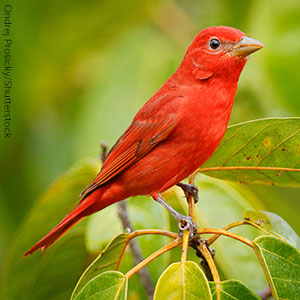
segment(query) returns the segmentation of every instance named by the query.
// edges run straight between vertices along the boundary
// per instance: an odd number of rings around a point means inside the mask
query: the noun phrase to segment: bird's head
[[[188,49],[185,56],[184,63],[186,69],[192,72],[193,76],[200,80],[207,79],[214,76],[226,76],[224,77],[232,76],[238,80],[240,74],[247,60],[248,55],[264,47],[262,43],[256,40],[246,36],[246,34],[237,29],[223,26],[216,26],[204,29],[198,34]]]

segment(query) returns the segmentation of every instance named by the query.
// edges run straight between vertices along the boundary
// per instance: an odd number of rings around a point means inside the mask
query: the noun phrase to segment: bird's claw
[[[193,236],[197,231],[197,226],[193,221],[193,219],[189,216],[179,215],[178,218],[178,226],[180,231],[190,231],[191,236]]]
[[[195,205],[199,200],[198,193],[199,191],[197,186],[193,184],[188,184],[180,182],[180,183],[176,184],[180,187],[181,187],[184,192],[187,199],[187,201],[189,197],[187,196],[192,195],[194,198]]]

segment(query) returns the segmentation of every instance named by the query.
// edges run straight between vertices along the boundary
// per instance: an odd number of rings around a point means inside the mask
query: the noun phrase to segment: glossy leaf
[[[212,298],[208,282],[205,276],[200,268],[196,263],[191,261],[188,261],[184,263],[178,262],[179,263],[174,263],[168,267],[160,277],[155,289],[154,300],[162,300],[167,299],[180,300],[184,299],[189,300],[211,300]]]
[[[214,154],[205,165],[198,170],[207,175],[222,179],[245,183],[258,183],[274,185],[300,187],[300,118],[274,118],[266,119],[256,120],[235,125],[229,127],[220,145]]]
[[[92,280],[96,277],[104,272],[115,269],[119,258],[123,248],[128,238],[129,233],[122,233],[115,237],[94,261],[85,271],[79,280],[73,292],[71,299],[74,299],[88,282]]]
[[[128,280],[126,276],[120,272],[114,271],[107,271],[97,276],[88,282],[79,293],[74,300],[87,300],[85,299],[94,300],[102,299],[109,300],[127,300],[127,292]]]
[[[92,215],[89,219],[87,223],[86,230],[86,246],[89,252],[94,253],[98,255],[101,250],[103,250],[113,237],[117,235],[124,230],[123,228],[117,212],[117,205],[112,205]]]
[[[246,211],[243,215],[245,220],[259,227],[267,233],[270,233],[282,238],[283,238],[295,247],[300,249],[300,238],[292,228],[286,221],[276,214],[270,212],[264,211]]]
[[[227,280],[220,283],[221,297],[219,300],[246,300],[244,299],[251,300],[259,300],[262,298],[260,298],[253,292],[245,286],[242,282],[235,280]],[[216,283],[212,282],[210,282],[211,291],[212,291],[213,300],[217,300],[216,289]]]
[[[79,195],[83,188],[87,185],[97,172],[98,166],[96,161],[86,161],[79,163],[59,177],[46,191],[40,198],[35,206],[25,220],[16,236],[15,242],[10,251],[10,256],[7,261],[4,273],[4,284],[2,290],[4,294],[4,299],[30,299],[34,300],[45,299],[65,299],[69,297],[79,276],[82,273],[87,262],[87,254],[84,244],[84,220],[73,228],[63,237],[43,253],[38,251],[30,256],[22,258],[22,255],[59,222],[76,204]]]
[[[255,250],[269,283],[274,300],[285,299],[299,299],[300,291],[300,251],[280,238],[270,236],[260,236],[254,242]]]

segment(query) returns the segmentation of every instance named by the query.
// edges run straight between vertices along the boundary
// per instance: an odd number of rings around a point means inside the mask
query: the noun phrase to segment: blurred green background
[[[13,7],[13,63],[14,67],[13,108],[13,136],[9,139],[0,139],[0,270],[4,262],[15,233],[37,198],[51,182],[77,161],[86,157],[97,158],[100,150],[99,143],[103,139],[111,146],[127,126],[138,109],[162,84],[177,68],[187,47],[198,32],[205,27],[216,25],[233,26],[265,44],[265,48],[251,57],[242,74],[230,123],[232,124],[253,119],[275,116],[300,116],[299,84],[300,76],[300,1],[285,1],[255,0],[251,1],[217,0],[213,1],[137,0],[125,1],[119,0],[85,1],[63,0],[45,1],[29,0],[14,2]],[[248,191],[262,201],[267,209],[279,214],[289,222],[296,231],[300,234],[300,195],[298,189],[261,186],[248,186]]]

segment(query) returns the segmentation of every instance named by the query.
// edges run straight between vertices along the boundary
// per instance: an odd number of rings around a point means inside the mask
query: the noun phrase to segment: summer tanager
[[[179,183],[184,188],[189,191],[189,186],[179,182],[188,176],[205,162],[212,155],[219,144],[227,128],[237,88],[238,80],[246,62],[248,55],[262,48],[263,44],[258,41],[248,37],[242,32],[234,28],[219,26],[205,29],[199,33],[188,48],[180,65],[176,71],[140,109],[129,126],[109,152],[98,175],[88,187],[82,192],[80,203],[52,230],[28,251],[25,255],[31,254],[40,248],[45,249],[58,239],[69,229],[84,217],[94,213],[114,203],[134,195],[148,195],[165,206],[179,221],[184,220],[189,226],[193,226],[192,222],[189,217],[180,215],[163,200],[160,193]]]

